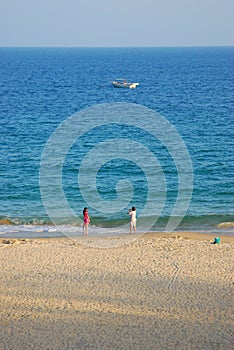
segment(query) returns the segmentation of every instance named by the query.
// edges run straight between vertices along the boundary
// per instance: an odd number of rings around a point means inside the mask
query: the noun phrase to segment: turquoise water
[[[91,108],[96,105],[119,103],[143,106],[165,117],[176,130],[187,147],[193,167],[193,191],[191,201],[184,217],[176,230],[200,230],[208,232],[233,234],[233,228],[227,227],[218,228],[219,223],[234,221],[233,208],[233,131],[234,109],[233,103],[234,47],[212,48],[81,48],[66,49],[60,48],[0,48],[0,55],[0,143],[1,147],[0,162],[0,219],[2,223],[0,230],[1,235],[31,236],[36,235],[59,235],[59,229],[53,227],[41,197],[40,184],[40,169],[43,151],[49,139],[59,126],[75,113]],[[132,198],[113,212],[101,212],[85,200],[77,179],[81,163],[85,156],[98,144],[117,137],[142,144],[153,153],[161,167],[165,181],[166,191],[160,191],[160,181],[155,196],[150,199],[153,209],[155,204],[165,202],[158,219],[153,225],[152,230],[164,230],[175,206],[178,190],[178,170],[173,159],[164,145],[146,132],[117,122],[90,130],[72,145],[64,158],[62,182],[64,194],[74,214],[65,223],[73,231],[80,230],[83,206],[89,207],[93,232],[113,228],[120,228],[128,222],[127,208],[135,204],[139,217],[147,201],[148,181],[142,168],[136,162],[118,157],[111,157],[97,172],[96,183],[86,184],[91,197],[95,185],[102,199],[109,202],[111,206],[118,196],[116,186],[120,180],[128,180],[132,183],[133,194]],[[117,89],[112,86],[111,81],[123,77],[141,84],[135,89]],[[90,173],[86,170],[86,178],[88,182]],[[142,115],[142,120],[146,119],[148,115]],[[102,114],[95,117],[102,120]],[[183,194],[186,201],[186,187]],[[149,216],[155,215],[149,210]],[[142,220],[148,221],[147,215]],[[62,217],[60,224],[65,224]],[[68,135],[64,135],[64,142]]]

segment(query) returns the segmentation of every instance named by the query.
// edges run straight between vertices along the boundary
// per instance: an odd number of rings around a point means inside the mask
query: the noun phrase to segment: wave
[[[1,219],[0,221],[0,225],[12,225],[13,223],[10,219],[4,218],[6,219]]]
[[[234,228],[234,215],[230,214],[205,214],[200,216],[192,215],[188,215],[184,216],[181,222],[177,228],[177,230],[201,230],[205,231],[214,229],[221,230],[228,229],[230,230]],[[54,223],[47,217],[8,217],[0,216],[0,226],[46,226],[54,226]],[[115,228],[124,225],[128,224],[129,218],[126,214],[126,217],[121,217],[115,218],[109,217],[95,216],[91,216],[91,223],[97,227],[110,228]],[[56,224],[59,225],[82,226],[82,217],[75,216],[65,220],[57,220]],[[156,222],[152,228],[153,231],[165,230],[170,216],[161,216]],[[138,222],[144,227],[144,224],[147,223],[150,217],[144,217],[140,218]]]
[[[15,218],[7,217],[1,217],[0,215],[0,225],[33,225],[37,226],[38,225],[52,225],[53,223],[47,218],[28,217]]]
[[[230,228],[234,227],[234,222],[223,222],[219,224],[218,223],[218,228]]]

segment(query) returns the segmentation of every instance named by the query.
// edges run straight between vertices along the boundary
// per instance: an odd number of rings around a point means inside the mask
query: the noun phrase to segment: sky
[[[228,0],[0,0],[0,46],[48,46],[81,47],[160,46],[234,46],[234,0]]]

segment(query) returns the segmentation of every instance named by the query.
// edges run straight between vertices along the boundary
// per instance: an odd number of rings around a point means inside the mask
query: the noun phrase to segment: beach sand
[[[177,349],[181,350],[200,349],[234,349],[233,331],[234,327],[232,286],[233,282],[233,237],[221,237],[221,245],[211,244],[213,237],[180,232],[179,235],[147,234],[131,243],[108,249],[93,248],[66,238],[58,239],[13,240],[9,239],[0,241],[1,284],[0,289],[1,295],[0,350],[89,349]],[[113,246],[113,239],[107,240]]]

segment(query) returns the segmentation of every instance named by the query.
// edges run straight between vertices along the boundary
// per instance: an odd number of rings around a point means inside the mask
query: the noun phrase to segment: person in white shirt
[[[134,234],[136,234],[136,209],[135,207],[131,207],[133,208],[128,210],[128,214],[129,214],[131,218],[130,219],[130,234],[132,234],[134,230]]]

